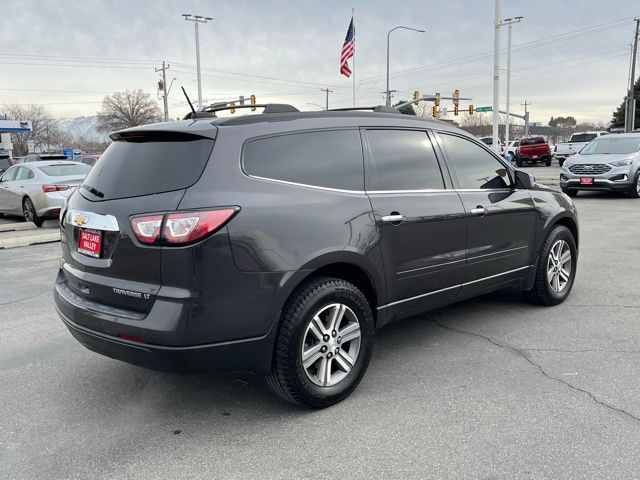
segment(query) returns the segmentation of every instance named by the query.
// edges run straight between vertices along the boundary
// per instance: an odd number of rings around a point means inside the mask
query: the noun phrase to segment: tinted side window
[[[0,169],[4,170],[8,169],[11,165],[11,163],[9,159],[7,158],[0,158]]]
[[[426,132],[401,130],[368,130],[367,135],[371,156],[371,162],[368,168],[367,177],[367,189],[376,191],[383,190],[409,190],[440,189],[444,187],[443,179],[432,145]]]
[[[359,130],[334,130],[317,132],[299,133],[258,139],[248,142],[245,148],[243,164],[246,173],[255,176],[309,185],[349,190],[363,190],[364,182],[362,149]]]
[[[464,138],[441,133],[440,135],[447,156],[448,162],[454,171],[461,189],[483,189],[508,188],[511,182],[506,167],[481,147]]]

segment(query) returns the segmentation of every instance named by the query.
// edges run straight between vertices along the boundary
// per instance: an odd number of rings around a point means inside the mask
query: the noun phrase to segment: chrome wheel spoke
[[[341,322],[344,316],[347,307],[343,304],[339,304],[334,307],[329,325],[328,332],[332,332],[337,329]]]
[[[318,340],[322,340],[324,335],[327,333],[325,328],[320,318],[316,315],[313,319],[308,328],[312,331]]]
[[[321,350],[322,344],[318,343],[318,344],[304,351],[302,357],[303,364],[304,368],[308,368],[314,364],[319,359],[323,356]]]
[[[558,274],[558,275],[564,282],[568,282],[569,280],[569,272],[564,269],[561,269]]]
[[[332,360],[323,357],[320,361],[317,373],[317,378],[319,382],[320,386],[326,386],[330,384],[331,378],[331,372]]]
[[[351,357],[343,351],[340,351],[336,357],[334,357],[334,358],[336,362],[339,366],[345,373],[349,373],[353,365]]]
[[[351,323],[343,329],[338,332],[338,336],[341,337],[341,341],[343,344],[347,342],[351,341],[361,336],[360,327],[358,323]]]
[[[561,256],[560,259],[560,264],[563,265],[567,263],[571,258],[571,254],[570,250],[567,249]]]

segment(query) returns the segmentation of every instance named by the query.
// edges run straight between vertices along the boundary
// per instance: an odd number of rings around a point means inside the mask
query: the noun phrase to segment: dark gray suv
[[[557,305],[568,296],[575,278],[578,253],[578,226],[575,208],[568,196],[535,184],[528,174],[516,170],[467,133],[442,122],[386,112],[383,106],[372,111],[347,111],[266,113],[233,118],[201,118],[134,128],[111,135],[114,140],[61,212],[62,262],[54,292],[57,311],[70,331],[87,348],[110,357],[153,369],[182,371],[249,370],[266,375],[269,385],[283,398],[308,407],[325,407],[346,398],[356,387],[368,367],[375,330],[395,320],[495,290],[515,286],[541,305]]]

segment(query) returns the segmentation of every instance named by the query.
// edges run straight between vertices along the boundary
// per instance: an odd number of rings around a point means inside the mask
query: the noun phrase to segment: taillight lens
[[[219,209],[219,210],[184,212],[168,214],[166,220],[163,232],[163,240],[170,244],[182,244],[196,241],[216,231],[220,228],[236,213],[236,209]]]
[[[41,188],[42,188],[43,192],[48,193],[57,191],[61,191],[69,189],[70,185],[58,184],[43,184]]]
[[[145,244],[153,244],[157,242],[159,238],[163,219],[163,215],[148,215],[134,218],[131,219],[131,225],[134,232],[139,241]]]

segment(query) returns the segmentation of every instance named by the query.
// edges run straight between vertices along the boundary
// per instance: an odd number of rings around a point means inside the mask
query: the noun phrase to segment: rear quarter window
[[[243,158],[243,169],[247,175],[314,186],[347,190],[363,191],[364,187],[363,156],[359,130],[351,129],[296,133],[250,140],[245,146]]]

